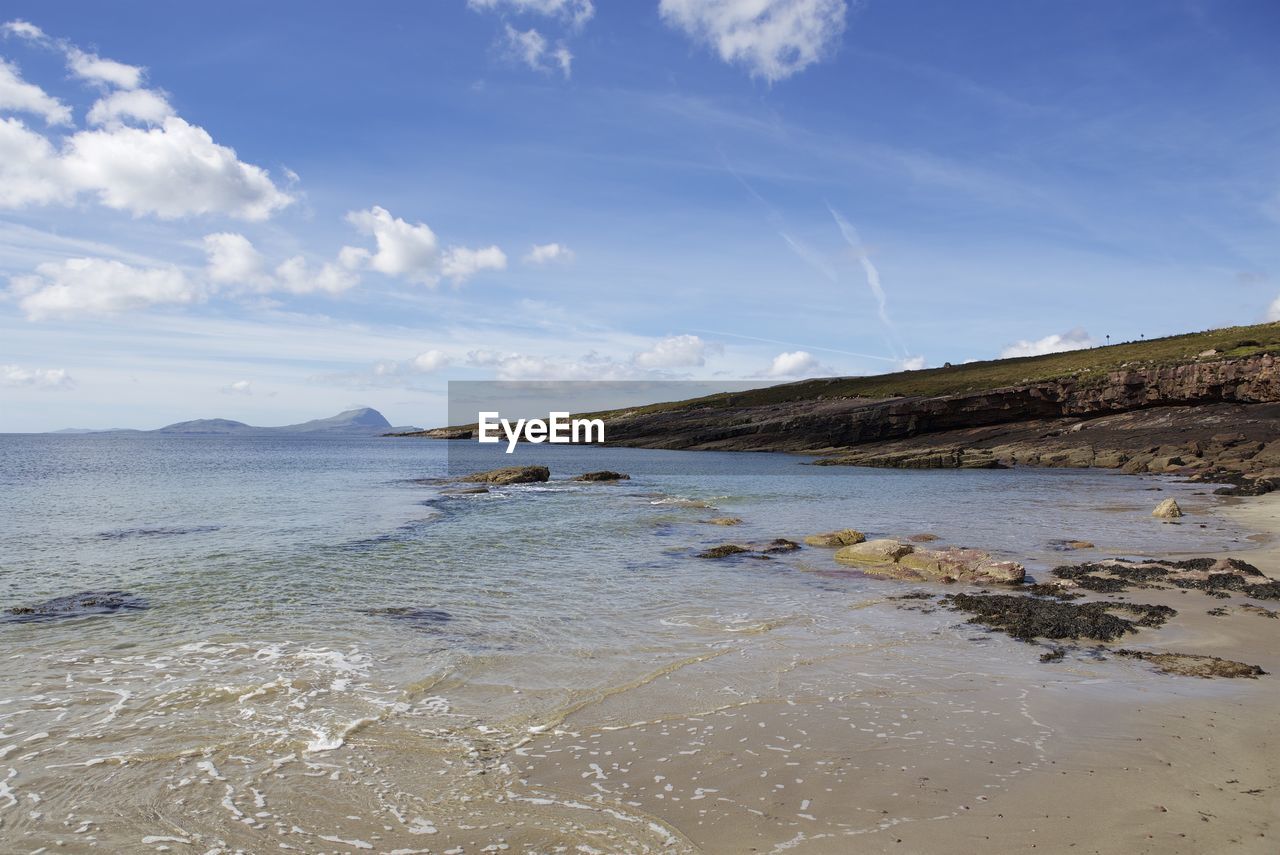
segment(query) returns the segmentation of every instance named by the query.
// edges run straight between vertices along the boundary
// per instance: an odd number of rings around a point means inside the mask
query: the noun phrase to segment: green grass
[[[1083,385],[1102,384],[1111,371],[1174,365],[1197,361],[1198,354],[1214,349],[1218,354],[1198,360],[1204,362],[1238,358],[1264,353],[1280,353],[1280,322],[1234,327],[1041,356],[983,361],[938,368],[861,377],[823,378],[739,392],[723,393],[685,401],[667,402],[592,414],[599,417],[621,412],[653,412],[694,407],[734,407],[763,405],[824,398],[885,398],[909,396],[935,396],[969,393],[1030,383],[1074,378]]]

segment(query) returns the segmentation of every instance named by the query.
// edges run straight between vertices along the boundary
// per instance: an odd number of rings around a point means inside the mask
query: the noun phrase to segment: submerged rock
[[[142,597],[125,591],[90,591],[55,598],[30,606],[15,606],[6,610],[0,620],[7,622],[32,622],[65,619],[93,615],[111,614],[122,611],[138,611],[148,609],[150,604]]]
[[[914,543],[925,543],[937,541],[941,538],[937,534],[927,533],[920,533],[909,536],[907,539]]]
[[[630,475],[608,470],[589,472],[578,476],[572,480],[583,482],[608,482],[624,480],[630,480]]]
[[[513,466],[475,473],[457,479],[462,482],[473,483],[483,483],[500,485],[545,482],[550,479],[550,470],[544,466]]]
[[[812,546],[834,548],[859,544],[865,542],[866,538],[863,533],[853,529],[844,529],[836,531],[812,535],[805,537],[803,542]]]
[[[738,555],[745,555],[749,557],[766,559],[771,555],[799,550],[801,546],[793,541],[783,538],[777,538],[767,543],[746,545],[736,544],[725,544],[707,549],[697,554],[698,558],[715,559]]]
[[[433,626],[452,621],[452,614],[442,609],[414,607],[386,607],[366,610],[364,613],[371,616],[386,618],[405,622],[420,626]]]
[[[1177,518],[1183,516],[1183,513],[1175,499],[1169,498],[1160,502],[1152,512],[1152,516],[1163,518]]]
[[[839,563],[856,566],[867,574],[928,581],[1013,584],[1022,582],[1025,576],[1025,568],[1017,562],[996,560],[988,553],[981,550],[955,547],[935,550],[918,548],[897,540],[880,539],[841,548],[834,555]]]
[[[1261,667],[1212,656],[1178,653],[1141,651],[1126,649],[1116,650],[1114,655],[1140,659],[1150,662],[1163,673],[1204,678],[1220,677],[1229,678],[1247,678],[1254,679],[1267,673]]]
[[[735,526],[739,525],[743,522],[741,518],[733,517],[716,517],[710,519],[699,521],[705,524],[721,526]]]

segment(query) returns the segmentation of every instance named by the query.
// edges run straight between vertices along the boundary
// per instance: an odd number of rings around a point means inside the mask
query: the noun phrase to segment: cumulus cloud
[[[818,360],[810,353],[806,351],[795,351],[778,354],[773,360],[771,365],[765,372],[768,376],[777,377],[798,377],[803,375],[816,373],[820,371]]]
[[[91,108],[87,115],[88,124],[98,126],[115,124],[130,120],[152,125],[159,125],[175,113],[164,94],[155,90],[147,89],[115,91],[98,100]]]
[[[198,283],[192,282],[178,267],[139,268],[113,260],[97,258],[74,258],[38,265],[34,274],[11,277],[9,291],[30,320],[86,314],[112,314],[160,305],[189,305],[203,298],[203,293]]]
[[[566,263],[573,260],[575,253],[567,246],[557,243],[550,243],[542,245],[534,245],[529,253],[525,255],[523,259],[526,264],[539,265],[554,263]]]
[[[1270,322],[1275,322],[1280,321],[1280,295],[1269,305],[1266,316],[1266,320]]]
[[[558,70],[566,80],[571,78],[573,54],[562,41],[553,47],[543,35],[534,27],[523,31],[506,24],[504,46],[508,54],[517,61],[536,71],[548,73]]]
[[[225,385],[219,388],[219,392],[225,394],[252,395],[252,385],[250,380],[238,380]]]
[[[348,290],[358,284],[359,276],[340,260],[314,265],[302,256],[295,256],[285,260],[270,272],[265,258],[246,237],[237,233],[217,233],[204,236],[203,245],[207,258],[205,273],[210,283],[260,293],[282,292],[297,295],[320,293],[334,295]]]
[[[468,0],[467,6],[476,11],[496,11],[520,14],[534,14],[558,18],[578,29],[594,16],[594,0]]]
[[[214,141],[208,131],[175,115],[164,93],[140,88],[144,69],[89,54],[66,42],[52,40],[26,22],[10,21],[3,31],[63,51],[74,75],[106,91],[87,113],[89,128],[77,130],[55,144],[14,117],[0,118],[0,207],[73,203],[82,194],[90,194],[108,208],[167,219],[206,214],[223,214],[247,220],[263,220],[295,201],[261,167],[240,161],[234,149]],[[31,112],[53,125],[70,121],[70,111],[38,87],[22,80],[15,66],[0,59],[0,110]]]
[[[504,252],[497,245],[479,249],[470,249],[462,247],[449,248],[442,256],[441,273],[456,284],[460,284],[483,270],[502,270],[506,268],[507,260]]]
[[[660,0],[659,9],[663,21],[692,39],[713,49],[724,62],[745,67],[751,75],[772,82],[784,79],[823,59],[833,51],[844,30],[847,8],[846,0]]]
[[[652,369],[695,367],[703,366],[709,354],[723,352],[723,346],[717,343],[707,343],[697,335],[681,335],[669,336],[659,341],[651,349],[634,354],[633,363],[641,368]]]
[[[260,286],[266,279],[264,272],[265,264],[263,257],[247,238],[237,233],[217,233],[206,235],[203,239],[203,246],[208,259],[207,274],[212,282],[223,284]]]
[[[0,368],[0,386],[17,387],[33,387],[45,389],[66,389],[73,388],[75,384],[70,375],[63,369],[29,368],[13,364],[2,364]]]
[[[118,87],[124,89],[134,89],[140,86],[145,72],[143,68],[100,57],[95,54],[85,52],[73,46],[68,46],[66,50],[68,68],[79,78],[98,85]]]
[[[413,370],[419,373],[433,373],[449,365],[451,361],[450,357],[440,350],[432,349],[417,355],[410,363]]]
[[[23,80],[16,66],[0,57],[0,111],[22,112],[40,116],[47,125],[70,124],[72,110],[55,97],[51,96],[38,86]]]
[[[394,216],[384,208],[376,206],[368,210],[348,212],[347,220],[361,232],[374,238],[376,247],[374,252],[358,247],[344,247],[340,254],[340,262],[351,270],[365,266],[387,275],[430,286],[435,285],[442,276],[460,284],[480,271],[505,269],[507,260],[504,252],[497,246],[475,249],[453,246],[441,252],[436,234],[424,223],[413,224]]]
[[[1087,332],[1079,327],[1063,333],[1049,335],[1035,341],[1021,340],[1004,348],[1000,354],[1000,358],[1009,358],[1034,356],[1083,349],[1095,346],[1097,342],[1091,338]]]

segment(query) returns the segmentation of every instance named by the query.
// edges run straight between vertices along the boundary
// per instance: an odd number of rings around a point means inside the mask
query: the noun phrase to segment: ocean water
[[[148,608],[63,620],[0,623],[0,852],[58,845],[109,851],[277,851],[503,851],[643,851],[698,846],[698,815],[676,817],[603,784],[602,759],[581,748],[585,795],[568,793],[558,753],[588,724],[602,734],[639,722],[699,720],[735,697],[788,705],[811,695],[823,704],[850,704],[866,690],[882,710],[921,696],[944,706],[956,700],[934,678],[961,663],[972,670],[974,643],[946,631],[956,617],[862,607],[919,586],[867,579],[834,565],[827,550],[807,549],[771,560],[699,561],[692,552],[726,541],[767,540],[854,526],[874,537],[934,533],[945,543],[983,547],[1043,570],[1068,559],[1161,552],[1220,552],[1241,547],[1245,535],[1217,517],[1192,514],[1175,526],[1152,519],[1149,509],[1169,495],[1193,511],[1209,504],[1203,487],[1094,471],[1040,470],[915,472],[811,466],[800,456],[545,447],[504,455],[498,447],[453,446],[477,468],[544,462],[557,479],[604,467],[633,475],[621,484],[547,483],[452,495],[444,483],[446,443],[430,440],[0,435],[0,609],[87,591],[127,591]],[[1034,762],[1035,734],[1016,727],[978,748],[1014,765]],[[1061,539],[1091,540],[1098,548],[1065,556],[1053,548]],[[873,674],[848,665],[860,657],[899,665]],[[742,517],[734,529],[707,525],[706,518]],[[993,651],[990,668],[1008,668]]]

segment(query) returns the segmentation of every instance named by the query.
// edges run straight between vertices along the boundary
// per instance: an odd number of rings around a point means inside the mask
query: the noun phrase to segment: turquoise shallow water
[[[252,811],[265,777],[294,762],[314,771],[346,749],[381,770],[412,746],[422,768],[386,791],[458,794],[478,786],[469,762],[505,751],[595,699],[612,695],[655,674],[731,650],[746,655],[786,635],[792,643],[906,648],[924,643],[939,622],[914,627],[908,617],[850,610],[899,586],[841,571],[824,550],[807,550],[772,561],[700,562],[691,552],[726,540],[760,540],[853,526],[876,537],[932,532],[948,543],[978,546],[1024,560],[1033,570],[1053,566],[1055,540],[1084,538],[1099,548],[1076,556],[1223,550],[1240,546],[1242,534],[1217,517],[1190,516],[1179,526],[1150,518],[1156,500],[1172,495],[1192,510],[1207,503],[1203,488],[1100,472],[1052,470],[922,472],[816,467],[796,456],[544,447],[503,455],[498,447],[453,446],[454,466],[471,455],[475,470],[514,463],[546,463],[556,479],[604,467],[633,474],[617,485],[560,482],[504,488],[480,495],[447,495],[436,480],[445,473],[445,443],[417,439],[0,436],[0,606],[7,608],[86,590],[123,589],[146,599],[148,610],[45,623],[0,623],[0,804],[1,830],[36,845],[91,823],[80,835],[98,842],[139,839],[158,828],[145,806],[203,782],[179,826],[194,839],[218,844],[247,829],[311,828],[332,811],[357,811],[354,792]],[[86,797],[123,779],[139,789],[110,796],[112,823],[85,809]],[[700,522],[717,514],[742,517],[743,525],[725,529]],[[431,823],[462,823],[457,805],[438,809]],[[481,787],[463,801],[473,806],[498,792]],[[244,780],[236,783],[227,765],[244,766]]]

